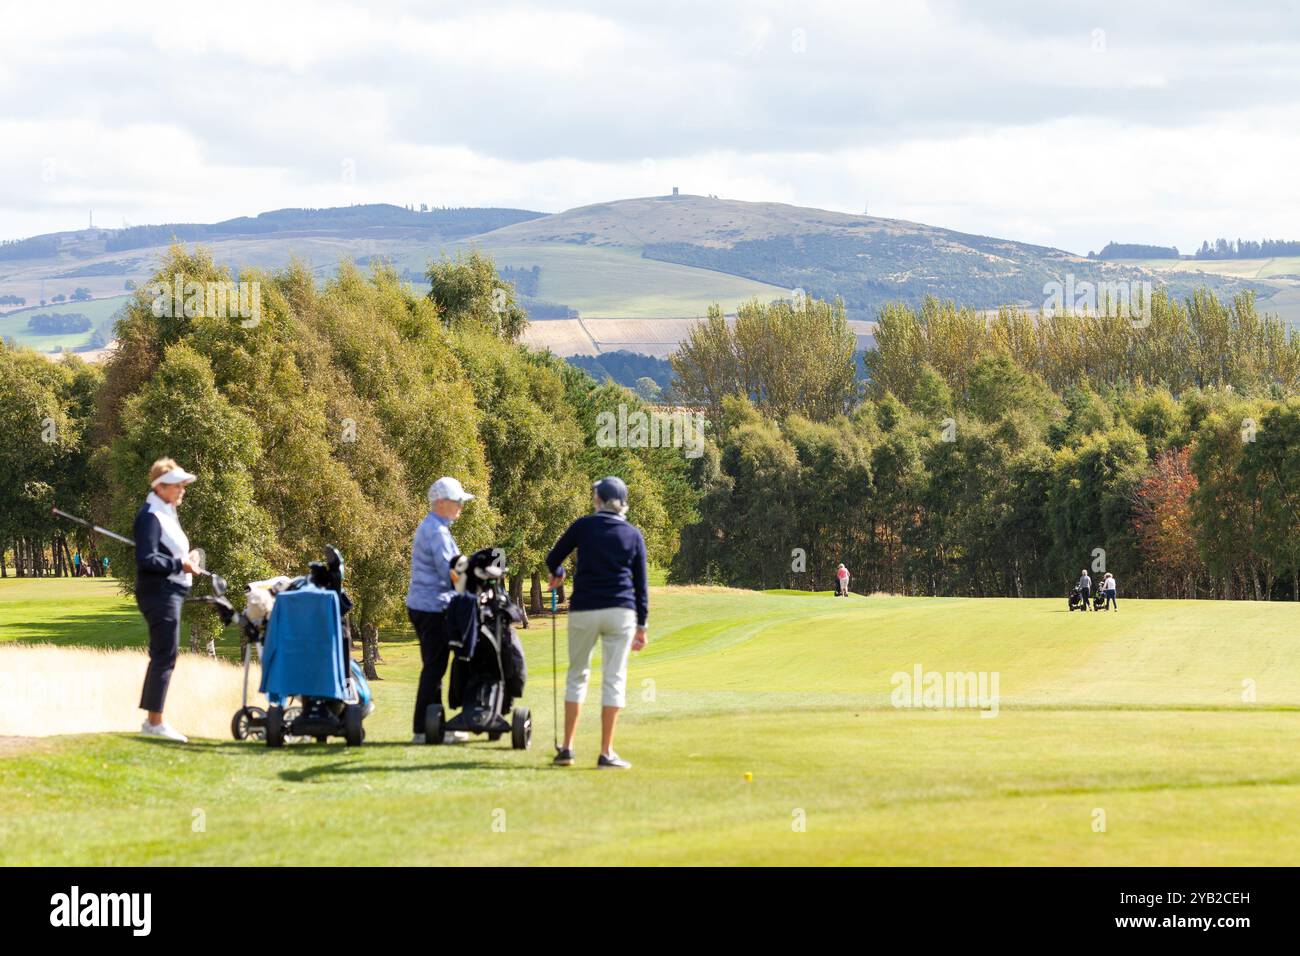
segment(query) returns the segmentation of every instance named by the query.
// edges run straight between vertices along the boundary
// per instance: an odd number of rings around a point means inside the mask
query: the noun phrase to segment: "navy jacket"
[[[622,607],[635,609],[638,626],[645,626],[648,614],[646,547],[642,533],[624,518],[608,512],[599,512],[576,519],[546,556],[546,567],[552,574],[556,573],[570,553],[577,549],[577,567],[569,608],[575,611]]]
[[[137,574],[135,593],[142,597],[155,597],[163,595],[186,595],[189,591],[188,587],[172,579],[171,575],[179,575],[182,571],[182,560],[174,555],[162,539],[162,528],[159,519],[147,502],[136,515],[133,529]]]

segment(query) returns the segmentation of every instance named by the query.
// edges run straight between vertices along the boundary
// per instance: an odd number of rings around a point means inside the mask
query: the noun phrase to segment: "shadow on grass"
[[[430,757],[440,753],[450,757],[468,757],[477,751],[503,754],[513,752],[513,748],[483,741],[433,748],[401,741],[378,741],[355,748],[346,746],[341,739],[328,743],[304,742],[287,744],[279,748],[270,748],[262,741],[240,741],[192,740],[187,744],[179,744],[164,739],[126,733],[119,736],[153,747],[172,747],[186,753],[206,753],[225,756],[237,755],[250,756],[256,759],[302,760],[331,755],[354,755],[361,757],[368,753],[397,749],[404,751],[416,750]],[[485,759],[451,759],[444,763],[434,763],[417,766],[388,765],[383,767],[370,766],[358,767],[352,762],[329,765],[341,767],[357,767],[358,772],[385,769],[402,771],[438,769],[538,769],[538,765],[499,762]],[[329,772],[323,769],[284,772],[291,775]],[[535,754],[539,751],[523,751]]]
[[[418,765],[364,764],[349,762],[340,762],[314,766],[300,770],[284,770],[277,775],[286,782],[308,782],[319,777],[397,773],[426,773],[442,771],[481,770],[531,771],[544,770],[542,766],[479,760],[456,760],[443,763],[422,764]]]
[[[89,609],[81,613],[71,609],[62,613],[57,619],[33,620],[9,625],[23,635],[13,640],[13,644],[50,644],[58,646],[77,646],[115,649],[147,646],[147,627],[141,615],[134,609],[109,611]]]

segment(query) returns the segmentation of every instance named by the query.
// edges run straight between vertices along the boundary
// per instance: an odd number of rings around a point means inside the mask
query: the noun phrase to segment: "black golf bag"
[[[500,564],[500,551],[486,548],[469,556],[457,555],[450,561],[456,592],[447,609],[448,642],[453,654],[448,693],[448,706],[461,712],[446,720],[439,705],[431,705],[426,716],[426,743],[440,743],[447,730],[486,734],[491,741],[510,731],[514,749],[527,749],[531,742],[531,715],[527,708],[513,706],[523,694],[526,681],[526,664],[522,646],[514,626],[522,621],[522,611],[511,601],[502,581],[507,569]]]
[[[1071,590],[1068,597],[1069,611],[1083,610],[1084,603],[1081,588],[1076,585]]]

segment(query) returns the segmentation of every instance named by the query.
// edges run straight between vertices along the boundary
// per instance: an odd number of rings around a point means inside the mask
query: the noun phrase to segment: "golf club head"
[[[213,593],[218,597],[223,597],[226,595],[228,586],[225,578],[218,574],[212,572],[211,577]]]

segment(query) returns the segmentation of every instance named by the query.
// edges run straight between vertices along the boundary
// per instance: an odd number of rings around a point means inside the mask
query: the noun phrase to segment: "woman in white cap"
[[[417,528],[413,541],[410,584],[407,596],[408,616],[419,638],[422,666],[418,684],[413,717],[413,743],[425,743],[425,716],[428,706],[434,703],[441,704],[441,684],[447,668],[449,652],[445,613],[454,590],[450,576],[450,559],[460,553],[449,527],[459,516],[465,503],[474,499],[455,478],[443,477],[436,481],[428,490],[429,512]],[[465,732],[449,732],[445,742],[462,742],[469,738]]]
[[[148,713],[141,733],[184,743],[188,738],[163,723],[163,710],[169,684],[178,656],[182,606],[192,584],[192,575],[202,570],[177,517],[177,509],[183,500],[186,488],[196,477],[178,466],[172,458],[161,458],[153,464],[149,473],[150,491],[134,522],[134,540],[137,572],[135,594],[137,604],[148,625],[150,658],[139,707]]]

